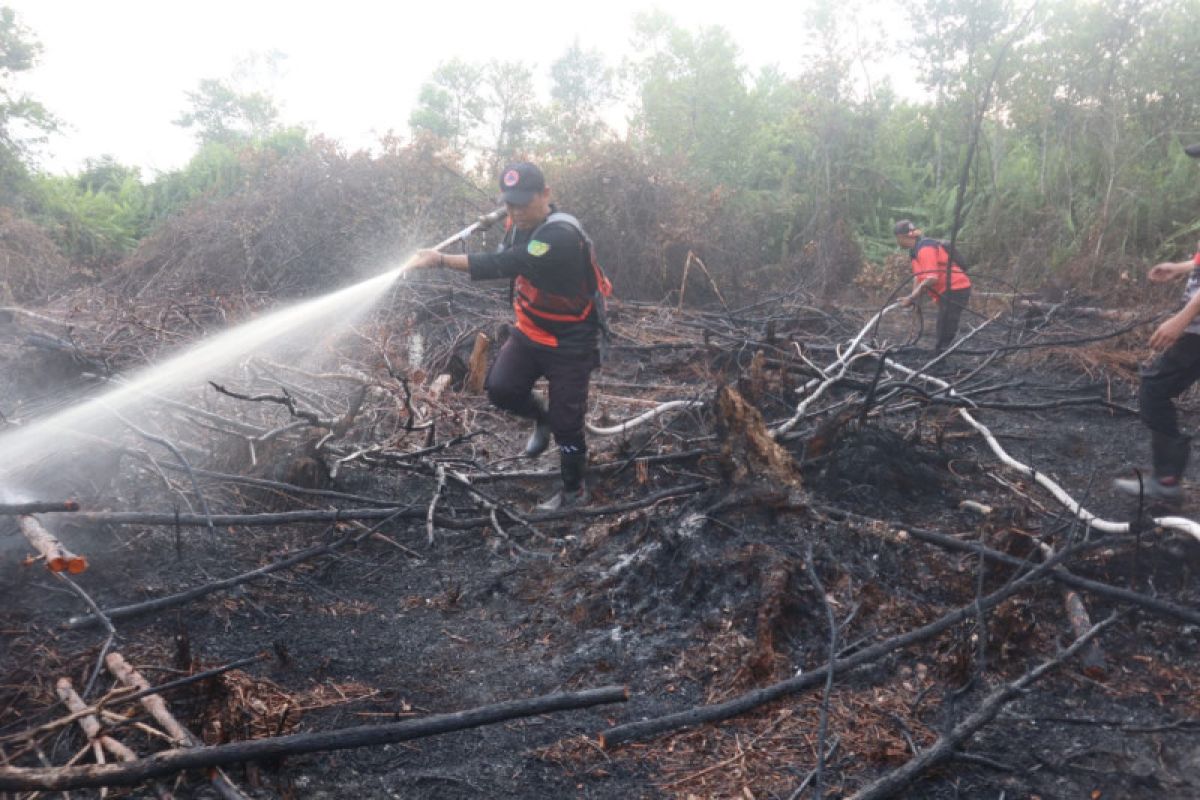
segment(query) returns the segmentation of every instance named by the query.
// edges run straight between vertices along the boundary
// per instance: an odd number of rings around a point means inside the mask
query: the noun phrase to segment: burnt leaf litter
[[[1079,636],[1067,613],[1072,591],[1093,624],[1117,614],[1088,655],[1072,657],[1005,702],[991,721],[907,783],[898,796],[929,798],[1191,797],[1200,792],[1197,624],[1136,601],[1145,596],[1196,614],[1198,542],[1149,520],[1166,512],[1194,518],[1200,508],[1142,508],[1111,493],[1109,481],[1145,456],[1145,436],[1136,415],[1136,359],[1145,332],[1059,308],[1029,314],[980,299],[963,330],[991,321],[928,372],[955,385],[956,397],[879,362],[880,353],[916,369],[931,359],[906,310],[888,313],[840,380],[825,386],[786,435],[769,436],[816,384],[878,308],[827,305],[797,290],[735,311],[627,303],[618,307],[616,347],[592,384],[590,421],[611,427],[669,400],[697,401],[616,436],[590,435],[592,502],[585,512],[542,520],[530,509],[555,487],[556,456],[518,459],[527,429],[463,388],[476,331],[496,336],[504,321],[504,294],[441,276],[422,278],[362,321],[319,371],[300,370],[286,355],[245,365],[233,390],[245,396],[287,392],[295,407],[209,392],[191,410],[150,405],[145,420],[187,452],[194,474],[164,466],[171,455],[124,430],[111,432],[128,450],[46,467],[47,499],[78,498],[84,512],[42,517],[90,566],[72,579],[102,609],[113,609],[229,579],[326,543],[321,554],[167,608],[115,619],[112,638],[102,626],[65,627],[92,612],[76,591],[34,562],[13,520],[0,532],[0,749],[9,767],[65,767],[88,743],[71,724],[35,731],[66,715],[54,686],[65,675],[90,704],[108,696],[114,681],[96,666],[103,647],[120,653],[155,685],[260,654],[261,660],[163,693],[174,715],[208,745],[399,722],[548,694],[627,685],[629,701],[528,716],[411,741],[256,759],[223,768],[245,797],[771,798],[851,796],[936,746],[997,690],[1057,655]],[[5,414],[27,416],[73,392],[96,391],[96,372],[135,365],[169,340],[196,338],[201,314],[117,304],[99,292],[75,303],[71,337],[33,317],[15,317],[4,328]],[[87,512],[197,513],[197,486],[214,515],[393,508],[394,514],[275,524],[123,524]],[[1026,475],[1005,466],[957,411],[967,404],[1012,457],[1050,476],[1099,518],[1134,523],[1134,533],[1108,535],[1090,528]],[[720,720],[623,739],[622,726],[723,703],[812,674],[813,684]],[[103,729],[144,757],[167,747],[150,718],[113,698]],[[217,797],[203,769],[110,790],[114,796]],[[978,603],[1057,554],[1060,570],[1120,592],[1071,587],[1044,570],[989,607]],[[871,647],[962,610],[942,631],[869,657]],[[246,440],[288,425],[301,408],[330,424],[305,421],[248,449]],[[832,644],[838,663],[852,664],[825,685]]]

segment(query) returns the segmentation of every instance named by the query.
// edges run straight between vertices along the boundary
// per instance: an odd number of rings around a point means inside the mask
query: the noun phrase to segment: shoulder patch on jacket
[[[539,257],[543,256],[550,251],[550,244],[536,239],[532,239],[527,246],[527,250],[529,254],[535,257]]]

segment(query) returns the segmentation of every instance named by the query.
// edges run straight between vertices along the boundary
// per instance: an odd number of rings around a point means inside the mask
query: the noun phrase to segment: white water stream
[[[245,357],[285,345],[294,350],[298,342],[318,346],[332,332],[344,327],[374,305],[401,275],[404,267],[399,267],[348,287],[270,313],[214,335],[159,364],[146,367],[115,388],[92,397],[21,428],[0,435],[0,493],[11,500],[37,490],[38,486],[25,486],[25,493],[15,489],[25,483],[21,477],[32,467],[62,451],[68,440],[77,440],[70,432],[99,436],[122,426],[118,414],[138,424],[138,409],[146,407],[150,397],[192,395],[204,389],[206,382],[225,374]]]

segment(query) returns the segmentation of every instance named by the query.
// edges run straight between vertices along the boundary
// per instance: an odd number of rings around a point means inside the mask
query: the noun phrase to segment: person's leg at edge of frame
[[[535,429],[525,447],[524,454],[530,457],[538,456],[547,449],[550,439],[550,430],[546,402],[532,393],[532,388],[543,372],[535,351],[512,333],[502,347],[485,380],[485,390],[490,402],[497,407],[521,417],[535,420]]]
[[[586,481],[588,454],[584,433],[590,373],[596,366],[594,354],[588,355],[551,353],[545,355],[546,371],[550,387],[549,421],[560,452],[561,491],[537,506],[539,510],[546,511],[586,504],[590,497]]]
[[[1141,371],[1139,390],[1139,416],[1151,433],[1152,474],[1139,481],[1137,477],[1117,479],[1114,484],[1115,489],[1130,495],[1144,494],[1154,499],[1177,500],[1182,498],[1181,480],[1189,460],[1191,439],[1179,429],[1174,400],[1200,378],[1200,334],[1185,335]]]

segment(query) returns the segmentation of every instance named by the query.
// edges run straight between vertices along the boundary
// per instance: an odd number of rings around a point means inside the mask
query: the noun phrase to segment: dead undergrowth
[[[163,693],[182,721],[213,746],[409,720],[549,692],[627,683],[631,701],[394,745],[276,758],[231,775],[253,796],[752,797],[848,796],[928,750],[997,687],[1017,680],[1081,636],[1067,616],[1063,584],[1029,572],[1054,555],[1077,578],[1090,621],[1125,612],[1099,639],[1107,667],[1095,678],[1070,661],[1012,699],[1001,716],[918,778],[911,797],[1164,796],[1200,785],[1185,756],[1196,709],[1195,540],[1163,527],[1117,536],[1086,527],[1024,473],[1005,467],[957,412],[966,397],[1012,455],[1055,479],[1100,516],[1135,522],[1140,511],[1112,498],[1103,485],[1141,443],[1141,428],[1128,412],[1131,344],[1100,341],[1094,321],[1000,317],[931,371],[954,384],[958,399],[879,362],[881,353],[920,368],[909,317],[886,319],[843,373],[850,342],[868,316],[823,306],[799,292],[728,312],[627,303],[618,312],[616,348],[593,384],[591,423],[611,427],[671,400],[686,401],[618,435],[592,434],[594,502],[583,514],[545,517],[527,510],[554,482],[554,462],[513,459],[524,431],[463,387],[475,332],[494,332],[503,320],[503,294],[436,277],[394,296],[309,366],[290,354],[247,360],[200,397],[149,404],[139,422],[174,443],[187,462],[129,428],[108,432],[113,461],[43,470],[42,491],[80,499],[83,514],[53,516],[58,536],[93,561],[76,583],[110,617],[115,633],[86,624],[95,612],[65,583],[20,559],[27,550],[13,530],[4,532],[0,739],[6,769],[86,762],[88,742],[62,719],[54,679],[69,675],[88,703],[121,701],[96,665],[103,650],[116,648],[159,684],[261,653],[261,660]],[[6,388],[5,415],[34,418],[69,392],[96,392],[113,376],[262,309],[264,296],[192,301],[119,297],[96,290],[13,322],[0,350],[15,377]],[[714,707],[809,678],[814,681],[706,725],[683,722],[605,749],[598,742],[626,725]],[[170,748],[145,715],[123,705],[108,730],[142,755]],[[1100,776],[1075,748],[1082,728],[1096,752],[1122,753],[1130,768]],[[120,614],[118,608],[192,589],[206,590],[167,607]],[[827,692],[822,670],[838,662]]]

